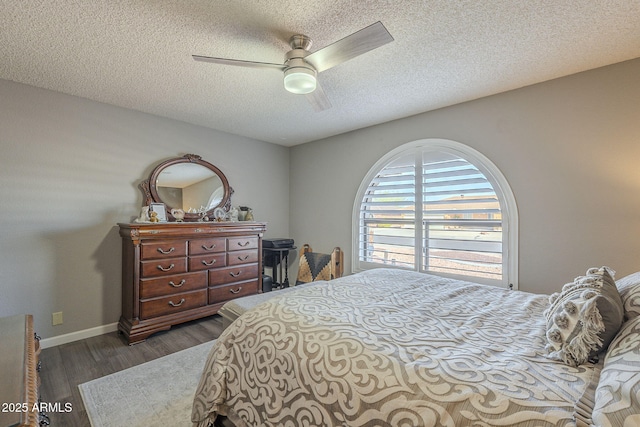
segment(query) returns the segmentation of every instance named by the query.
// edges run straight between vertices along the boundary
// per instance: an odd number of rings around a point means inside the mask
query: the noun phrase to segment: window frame
[[[360,232],[360,209],[366,192],[376,175],[388,165],[401,157],[412,154],[430,152],[441,152],[451,154],[459,157],[470,163],[483,173],[493,188],[500,204],[502,220],[502,279],[498,281],[484,278],[434,272],[427,273],[447,277],[508,288],[518,289],[518,211],[515,197],[507,180],[495,164],[480,152],[464,144],[452,140],[437,138],[427,138],[406,143],[390,151],[377,161],[370,169],[361,182],[355,197],[352,215],[352,273],[382,267],[400,268],[387,265],[360,261]],[[415,266],[411,270],[420,271],[420,263],[416,259]]]

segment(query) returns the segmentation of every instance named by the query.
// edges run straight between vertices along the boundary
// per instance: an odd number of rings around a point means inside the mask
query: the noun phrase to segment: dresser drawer
[[[142,261],[140,272],[142,278],[173,275],[187,272],[186,271],[187,262],[186,258],[177,258],[164,260],[160,259],[158,260]]]
[[[213,270],[209,270],[209,285],[212,286],[220,285],[257,278],[258,276],[258,263],[254,264],[251,264],[229,267]]]
[[[182,275],[169,276],[153,279],[142,279],[140,282],[140,299],[147,299],[156,297],[165,296],[199,289],[203,289],[207,287],[207,274],[204,270],[200,272],[181,274]]]
[[[189,271],[192,271],[207,270],[205,269],[224,267],[226,266],[226,253],[221,253],[219,254],[215,254],[199,256],[195,256],[189,257],[188,261]]]
[[[248,250],[236,251],[228,253],[227,265],[231,266],[245,264],[254,263],[258,261],[258,251],[254,249],[250,249]]]
[[[225,252],[226,250],[226,239],[221,237],[221,238],[202,239],[194,240],[189,241],[188,246],[190,255],[198,255],[203,254]]]
[[[207,305],[207,289],[203,290],[181,293],[162,298],[142,301],[140,305],[140,318],[146,319],[180,312],[200,307]]]
[[[171,240],[173,241],[147,242],[142,242],[140,245],[140,256],[141,260],[159,259],[180,257],[186,255],[187,244],[185,240]]]
[[[213,304],[248,295],[255,294],[258,292],[258,279],[209,288],[209,304]]]
[[[251,249],[257,249],[259,240],[258,237],[239,237],[235,238],[227,238],[227,251],[233,251]]]

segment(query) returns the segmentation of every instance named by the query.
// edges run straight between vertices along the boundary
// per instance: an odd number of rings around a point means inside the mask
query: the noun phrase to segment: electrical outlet
[[[52,323],[55,327],[55,325],[59,325],[63,323],[63,312],[56,312],[52,314]]]

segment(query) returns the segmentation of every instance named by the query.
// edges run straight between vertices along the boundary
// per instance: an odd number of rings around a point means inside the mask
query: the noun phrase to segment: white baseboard
[[[112,332],[117,331],[118,322],[110,324],[104,325],[92,328],[74,332],[49,338],[43,339],[40,342],[40,347],[44,349],[88,338]]]

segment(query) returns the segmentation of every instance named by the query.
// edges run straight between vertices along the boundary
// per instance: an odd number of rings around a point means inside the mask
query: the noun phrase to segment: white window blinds
[[[416,188],[415,181],[416,177],[415,156],[406,156],[392,162],[377,174],[368,187],[360,208],[360,260],[371,263],[414,268],[416,259],[415,231],[416,217]]]
[[[502,280],[502,218],[499,200],[491,184],[482,172],[466,160],[448,153],[425,153],[422,165],[422,202],[423,208],[422,229],[424,245],[421,270]]]
[[[392,160],[379,171],[366,188],[360,206],[358,222],[358,241],[359,265],[365,267],[379,265],[400,267],[455,276],[483,278],[493,282],[502,280],[503,271],[502,228],[502,214],[499,199],[490,181],[475,165],[450,152],[417,149]]]

